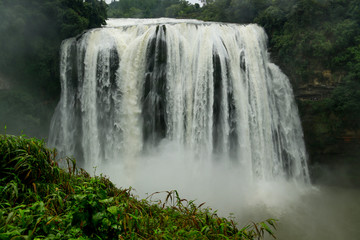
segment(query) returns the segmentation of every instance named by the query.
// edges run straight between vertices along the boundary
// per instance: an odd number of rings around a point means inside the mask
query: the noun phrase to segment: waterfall
[[[61,98],[52,120],[49,141],[49,145],[57,148],[60,155],[74,156],[82,161],[82,165],[87,168],[120,162],[131,166],[137,161],[139,156],[150,154],[165,140],[172,141],[190,151],[194,160],[201,162],[229,161],[233,167],[245,169],[254,179],[290,179],[301,182],[309,182],[306,153],[301,125],[289,80],[276,65],[270,62],[266,46],[267,36],[262,28],[254,24],[246,25],[211,23],[193,20],[157,19],[110,19],[106,27],[90,30],[78,37],[65,40],[61,47]]]

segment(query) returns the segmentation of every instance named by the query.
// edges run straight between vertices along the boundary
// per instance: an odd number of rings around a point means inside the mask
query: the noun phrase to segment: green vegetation
[[[200,12],[200,5],[198,4],[193,5],[188,2],[184,0],[169,0],[165,1],[161,0],[123,0],[112,2],[109,6],[108,13],[108,17],[115,18],[155,18],[162,17],[185,18],[195,18]]]
[[[99,27],[105,23],[107,6],[105,2],[93,0],[16,0],[0,0],[0,113],[0,126],[7,124],[9,133],[19,134],[23,130],[31,136],[47,136],[49,121],[60,94],[59,71],[59,50],[62,39],[75,36],[88,28]],[[6,82],[10,90],[1,88],[1,82]]]
[[[355,137],[360,129],[360,51],[360,25],[359,16],[360,2],[356,0],[349,1],[335,0],[298,0],[291,4],[291,8],[282,7],[279,3],[269,6],[254,19],[259,23],[264,26],[269,35],[269,43],[274,59],[290,78],[296,91],[300,87],[333,86],[334,90],[324,97],[317,97],[316,101],[312,99],[306,99],[299,102],[305,133],[306,140],[311,156],[315,160],[315,155],[326,153],[329,148],[338,149],[338,144],[341,137],[350,133]],[[274,22],[268,21],[269,18],[278,20]]]
[[[208,209],[197,206],[194,202],[181,199],[176,191],[168,192],[165,202],[154,204],[147,200],[138,200],[131,194],[129,189],[118,189],[106,178],[102,176],[91,177],[83,170],[78,170],[73,159],[65,159],[68,167],[66,171],[58,167],[55,161],[56,152],[46,148],[44,142],[33,138],[29,139],[23,136],[18,137],[0,134],[0,239],[163,239],[261,239],[266,232],[274,236],[271,228],[275,227],[275,221],[271,219],[257,224],[251,224],[239,230],[233,221],[219,217]]]

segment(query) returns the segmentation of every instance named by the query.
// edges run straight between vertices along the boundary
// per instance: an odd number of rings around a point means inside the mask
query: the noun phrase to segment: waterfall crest
[[[175,142],[191,150],[194,159],[201,161],[228,161],[237,167],[245,169],[255,178],[262,179],[286,178],[307,183],[309,179],[306,154],[301,125],[289,80],[276,65],[270,62],[266,46],[267,37],[263,29],[256,25],[242,25],[204,22],[192,20],[156,19],[110,19],[107,27],[90,30],[78,37],[65,40],[61,48],[61,98],[52,120],[49,139],[49,145],[57,148],[60,153],[82,159],[85,167],[90,169],[103,163],[122,162],[130,164],[139,156],[155,149],[163,139]]]

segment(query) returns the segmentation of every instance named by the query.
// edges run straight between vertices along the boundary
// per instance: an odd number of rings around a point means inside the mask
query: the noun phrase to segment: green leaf
[[[99,202],[106,204],[112,203],[114,200],[114,198],[112,197],[110,198],[104,199],[99,201]]]
[[[116,215],[118,212],[118,207],[116,206],[110,206],[112,207],[108,207],[107,210],[109,212],[114,215]]]
[[[97,223],[103,219],[105,215],[103,212],[99,212],[95,213],[92,217],[93,223],[97,224]]]

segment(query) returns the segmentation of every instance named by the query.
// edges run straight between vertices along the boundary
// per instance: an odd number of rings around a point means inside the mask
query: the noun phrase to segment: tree
[[[59,50],[62,39],[75,36],[88,28],[99,27],[106,22],[106,5],[104,1],[60,0],[0,0],[0,75],[11,81],[11,90],[0,91],[0,99],[14,99],[13,103],[7,102],[5,111],[2,104],[2,112],[7,114],[0,114],[0,129],[6,124],[8,127],[7,132],[17,134],[22,130],[34,136],[47,137],[47,129],[43,126],[49,126],[51,114],[57,102],[60,93],[59,72]],[[31,99],[31,108],[19,107],[17,103],[27,103],[25,99]]]

